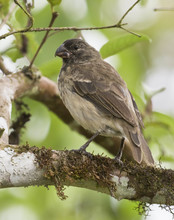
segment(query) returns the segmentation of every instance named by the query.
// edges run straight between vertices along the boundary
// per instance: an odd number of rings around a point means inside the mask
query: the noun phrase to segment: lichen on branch
[[[173,181],[174,175],[174,171],[170,170],[143,165],[139,165],[135,163],[127,161],[123,161],[123,165],[118,164],[115,160],[105,157],[99,155],[85,154],[66,150],[62,151],[56,151],[42,147],[41,149],[36,147],[7,145],[1,145],[0,156],[1,161],[0,166],[0,188],[9,187],[40,185],[54,185],[60,198],[64,199],[67,197],[64,193],[64,186],[74,186],[89,189],[108,194],[117,199],[128,199],[136,201],[147,202],[150,204],[158,203],[156,204],[174,205],[174,185]]]

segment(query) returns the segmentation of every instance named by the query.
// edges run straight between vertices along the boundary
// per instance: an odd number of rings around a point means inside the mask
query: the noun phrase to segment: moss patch
[[[108,189],[107,194],[109,191],[111,195],[114,196],[117,188],[116,184],[112,180],[112,176],[115,175],[119,177],[125,176],[129,179],[128,183],[128,187],[134,188],[136,193],[131,200],[138,200],[143,202],[165,204],[168,206],[173,205],[174,195],[174,171],[169,169],[162,169],[160,166],[159,168],[142,165],[127,161],[123,161],[123,165],[118,164],[115,160],[99,155],[86,154],[82,154],[78,152],[72,151],[53,151],[44,147],[40,148],[34,147],[29,147],[29,145],[26,145],[19,148],[14,148],[15,152],[19,154],[23,152],[31,152],[35,154],[37,161],[40,167],[45,170],[44,176],[52,181],[55,185],[58,194],[61,199],[65,199],[64,188],[63,184],[68,182],[70,186],[71,185],[79,180],[79,182],[88,181],[92,181],[95,185],[95,189],[98,185],[101,188]]]

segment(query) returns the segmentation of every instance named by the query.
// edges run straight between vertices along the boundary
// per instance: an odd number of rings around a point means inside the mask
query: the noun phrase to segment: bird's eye
[[[74,45],[74,49],[77,50],[79,49],[79,46],[78,45]]]

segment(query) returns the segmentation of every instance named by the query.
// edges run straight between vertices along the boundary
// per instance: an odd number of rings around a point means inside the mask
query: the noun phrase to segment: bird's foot
[[[122,160],[121,160],[124,148],[124,143],[125,139],[124,136],[121,140],[121,142],[119,150],[117,154],[114,159],[116,163],[120,165],[121,166],[123,166],[123,164]]]
[[[114,159],[114,160],[118,165],[123,166],[123,163],[120,157],[116,156]]]
[[[91,158],[92,160],[92,154],[86,151],[86,149],[89,145],[100,133],[99,131],[97,132],[83,145],[78,149],[76,151],[76,149],[71,151],[76,152],[78,153],[83,154]]]
[[[88,156],[89,157],[92,159],[92,154],[86,151],[86,149],[88,145],[86,144],[82,145],[79,149],[74,149],[70,151],[74,152],[79,153],[79,154]]]

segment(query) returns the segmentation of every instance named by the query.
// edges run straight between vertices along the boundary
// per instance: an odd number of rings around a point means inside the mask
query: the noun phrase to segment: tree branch
[[[11,73],[7,68],[6,68],[4,64],[3,59],[4,58],[0,57],[0,70],[6,75],[12,74]]]
[[[31,68],[39,52],[43,45],[46,41],[49,33],[51,31],[48,30],[42,40],[37,50],[32,59],[28,68]],[[58,13],[56,12],[52,12],[52,17],[50,22],[49,27],[52,27],[53,24],[58,15]]]
[[[38,185],[55,185],[58,194],[62,199],[66,198],[64,191],[64,185],[80,187],[90,189],[110,195],[118,200],[127,199],[144,202],[170,205],[174,205],[174,185],[173,181],[174,175],[174,171],[145,166],[140,166],[131,162],[126,161],[123,166],[121,166],[111,159],[97,155],[85,155],[70,151],[56,151],[44,148],[40,149],[36,147],[22,146],[23,147],[6,145],[0,145],[0,188],[15,187]]]
[[[91,30],[98,30],[114,28],[119,28],[123,29],[122,26],[126,25],[123,23],[122,22],[123,20],[132,9],[138,4],[140,0],[137,0],[124,14],[121,18],[116,24],[107,26],[95,27],[86,27],[82,28],[76,27],[56,27],[38,28],[31,28],[33,24],[32,22],[31,26],[30,26],[24,29],[15,31],[9,32],[5,34],[0,36],[0,40],[5,38],[11,35],[16,34],[28,32],[33,32],[50,31],[61,31],[70,30],[74,31]],[[32,20],[31,20],[33,23],[33,20],[32,16],[23,8],[22,7],[17,0],[14,0],[16,4],[18,4],[21,8],[30,18],[30,19],[32,18]],[[140,37],[141,36],[124,28],[125,31],[127,31]]]

